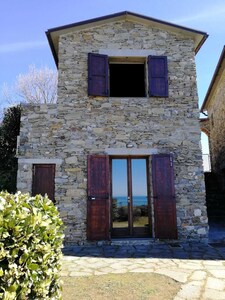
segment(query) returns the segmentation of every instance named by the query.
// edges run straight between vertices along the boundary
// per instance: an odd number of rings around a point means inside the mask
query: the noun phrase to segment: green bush
[[[64,226],[59,216],[57,209],[52,202],[47,196],[43,197],[39,195],[32,197],[28,194],[23,194],[19,192],[14,195],[6,192],[0,192],[0,299],[8,300],[15,299],[42,299],[40,300],[50,299],[54,300],[61,299],[60,264],[62,252]]]

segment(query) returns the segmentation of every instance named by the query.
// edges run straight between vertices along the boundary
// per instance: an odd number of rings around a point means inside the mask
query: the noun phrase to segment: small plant
[[[15,194],[10,194],[6,192],[0,192],[0,299],[7,300],[22,299],[28,299],[43,300],[50,299],[55,300],[61,299],[60,264],[62,252],[64,226],[59,216],[58,210],[47,196],[43,197],[39,195],[32,197],[28,194],[22,194],[20,191]]]

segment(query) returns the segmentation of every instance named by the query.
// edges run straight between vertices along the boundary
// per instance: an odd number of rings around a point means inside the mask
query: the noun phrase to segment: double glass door
[[[148,162],[147,158],[133,158],[127,157],[125,158],[112,158],[111,163],[112,192],[111,199],[111,215],[112,225],[111,233],[112,237],[151,237],[150,210],[149,196],[147,169],[148,171]]]

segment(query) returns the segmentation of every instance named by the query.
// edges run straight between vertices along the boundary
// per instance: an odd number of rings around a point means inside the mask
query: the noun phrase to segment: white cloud
[[[191,21],[203,21],[207,19],[209,21],[216,20],[214,19],[218,20],[218,18],[222,17],[224,20],[225,6],[225,2],[224,4],[218,5],[217,6],[213,5],[212,7],[208,7],[208,8],[196,13],[194,13],[188,16],[186,16],[173,20],[173,22],[178,23],[187,23]]]
[[[1,54],[13,52],[23,51],[36,48],[41,48],[47,46],[47,41],[32,41],[30,42],[19,42],[15,43],[7,44],[0,45],[0,52]]]

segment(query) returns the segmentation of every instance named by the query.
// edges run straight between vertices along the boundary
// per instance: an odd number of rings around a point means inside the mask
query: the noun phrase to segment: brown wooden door
[[[109,157],[105,155],[88,155],[88,189],[87,212],[87,240],[105,240],[109,239],[109,223],[110,225],[109,213]]]
[[[33,167],[32,191],[32,195],[34,196],[37,194],[41,194],[43,197],[46,193],[47,194],[50,200],[54,201],[54,197],[55,183],[54,184],[55,176],[55,165],[53,164],[34,164]]]
[[[152,158],[153,194],[154,202],[154,210],[155,232],[155,237],[163,239],[176,239],[177,237],[176,207],[175,195],[174,182],[173,165],[173,161],[172,156],[164,154],[166,155],[154,155]]]

